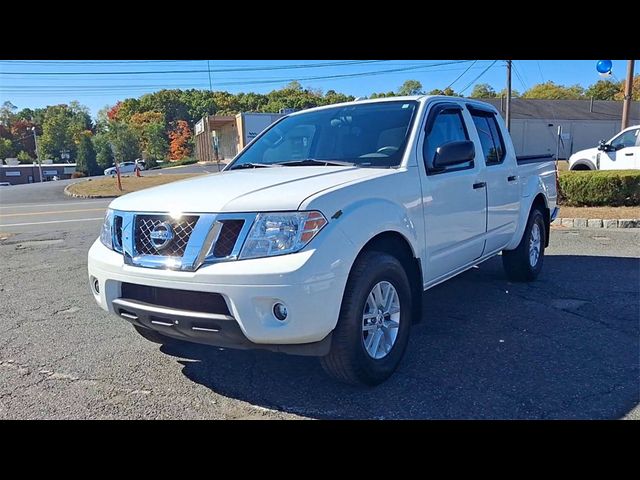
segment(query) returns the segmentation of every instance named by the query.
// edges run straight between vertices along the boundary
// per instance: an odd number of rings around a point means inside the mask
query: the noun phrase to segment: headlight
[[[274,213],[259,213],[248,235],[240,254],[239,258],[243,259],[279,255],[297,252],[307,245],[328,222],[320,212],[311,211],[309,212]]]
[[[100,237],[101,242],[109,249],[113,249],[113,245],[112,243],[113,237],[112,233],[113,229],[113,223],[114,213],[112,209],[107,209],[104,221],[102,227]]]

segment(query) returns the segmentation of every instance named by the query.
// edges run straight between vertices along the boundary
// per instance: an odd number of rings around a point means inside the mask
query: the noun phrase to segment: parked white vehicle
[[[475,100],[437,96],[422,96],[365,100],[311,109],[284,116],[250,143],[221,173],[181,181],[122,196],[111,202],[99,237],[88,252],[88,270],[92,292],[99,306],[131,322],[142,336],[159,344],[177,339],[229,348],[261,348],[285,353],[319,356],[326,371],[341,381],[374,385],[384,381],[397,367],[406,349],[411,325],[422,317],[422,292],[502,252],[503,264],[511,281],[533,281],[541,271],[551,221],[556,215],[556,165],[549,156],[518,158],[504,124],[495,107]]]
[[[575,153],[569,159],[569,170],[609,170],[640,169],[640,125],[634,125],[623,130],[607,142],[601,140],[598,147],[583,150]]]
[[[140,162],[123,162],[119,164],[121,174],[135,172],[137,165],[140,170],[144,170],[144,163]],[[115,165],[104,170],[104,175],[110,175],[112,176],[117,174]]]

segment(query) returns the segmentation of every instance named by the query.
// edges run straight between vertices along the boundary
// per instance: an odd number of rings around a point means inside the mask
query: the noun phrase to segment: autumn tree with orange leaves
[[[169,157],[171,161],[177,161],[189,156],[191,153],[191,142],[192,133],[187,121],[178,119],[173,130],[169,132],[170,145],[169,148]]]

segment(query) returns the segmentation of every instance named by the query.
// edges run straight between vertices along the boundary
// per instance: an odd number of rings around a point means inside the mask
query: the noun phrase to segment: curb
[[[118,198],[118,196],[114,195],[83,195],[74,193],[68,190],[71,186],[82,182],[75,182],[77,183],[66,185],[63,191],[63,193],[67,196],[69,196],[75,198],[90,199],[113,198]],[[88,180],[83,180],[86,181]]]
[[[562,218],[558,217],[552,222],[551,226],[560,226],[570,228],[603,228],[607,229],[616,228],[640,228],[640,219],[598,219],[576,218]]]

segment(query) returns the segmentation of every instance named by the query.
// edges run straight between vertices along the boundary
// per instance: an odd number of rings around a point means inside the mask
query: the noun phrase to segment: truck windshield
[[[280,165],[285,166],[332,166],[391,167],[399,165],[403,156],[417,107],[417,101],[385,101],[385,102],[354,104],[294,115],[279,121],[265,132],[230,165],[229,169],[244,168],[258,168],[262,166]]]

